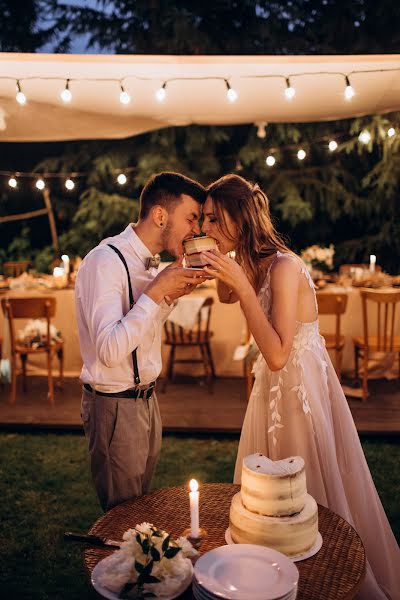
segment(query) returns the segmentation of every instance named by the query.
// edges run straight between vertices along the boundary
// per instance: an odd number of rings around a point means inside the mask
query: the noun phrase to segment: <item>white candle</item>
[[[376,259],[376,255],[371,254],[370,257],[370,266],[369,268],[371,273],[375,272]]]
[[[63,255],[62,254],[61,259],[63,263],[63,266],[65,274],[68,275],[70,270],[70,263],[69,256],[67,255]]]
[[[190,490],[189,494],[190,500],[190,509],[191,531],[191,536],[194,538],[198,538],[200,534],[199,529],[199,498],[198,483],[195,479],[191,479],[189,484]]]
[[[64,268],[62,267],[55,267],[53,271],[53,276],[56,277],[60,277],[64,275]]]

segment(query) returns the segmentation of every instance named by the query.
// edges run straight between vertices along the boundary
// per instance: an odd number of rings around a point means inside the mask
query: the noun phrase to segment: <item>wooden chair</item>
[[[23,273],[27,271],[30,265],[30,261],[7,261],[3,263],[3,272],[4,276],[13,277],[17,277]]]
[[[210,392],[212,392],[212,387],[213,379],[216,377],[214,364],[212,356],[210,343],[213,333],[210,329],[210,325],[211,311],[214,301],[212,297],[208,297],[202,305],[198,312],[196,324],[189,331],[168,320],[164,323],[165,338],[164,342],[170,349],[167,365],[167,372],[162,391],[166,390],[167,383],[173,381],[174,377],[174,365],[180,363],[202,363],[204,368]],[[176,349],[181,348],[196,347],[200,348],[201,358],[176,358]]]
[[[400,376],[400,335],[395,336],[395,333],[400,333],[395,331],[396,306],[400,301],[400,291],[394,290],[360,290],[362,305],[363,326],[364,334],[363,336],[353,338],[355,354],[355,373],[357,378],[359,378],[359,358],[363,358],[362,391],[362,400],[365,401],[368,395],[368,375],[369,357],[370,353],[378,352],[395,353],[399,353],[399,378]],[[372,336],[371,333],[370,319],[375,307],[377,316],[376,329]]]
[[[331,315],[335,316],[335,333],[321,332],[321,335],[325,338],[326,349],[335,351],[335,370],[339,379],[341,379],[341,372],[343,352],[345,342],[345,338],[341,333],[341,316],[346,312],[348,297],[346,293],[322,292],[317,292],[318,313],[321,315]]]
[[[50,404],[54,404],[54,391],[52,371],[52,362],[54,355],[57,355],[59,362],[59,367],[60,385],[62,384],[63,378],[63,341],[55,342],[51,342],[50,331],[51,318],[55,316],[56,300],[54,297],[40,297],[36,298],[3,298],[1,302],[3,311],[8,320],[11,346],[11,388],[10,401],[13,405],[16,401],[17,357],[21,360],[23,380],[23,389],[26,393],[26,369],[28,356],[43,353],[47,354],[48,390],[48,400]],[[47,335],[44,345],[37,348],[30,347],[19,342],[16,336],[15,319],[45,319],[47,326]]]

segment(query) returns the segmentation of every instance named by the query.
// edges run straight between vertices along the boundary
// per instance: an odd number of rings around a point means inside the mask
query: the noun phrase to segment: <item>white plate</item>
[[[255,600],[274,600],[287,597],[297,585],[299,576],[298,568],[284,555],[272,549],[260,546],[248,544],[234,544],[220,547],[203,554],[197,561],[194,567],[194,573],[199,585],[220,598],[226,598],[232,600],[241,600],[246,597]]]
[[[98,580],[99,576],[103,573],[105,567],[103,562],[109,557],[107,557],[98,562],[92,571],[91,580],[92,584],[96,591],[101,595],[106,598],[110,600],[119,600],[119,595],[116,593],[101,585]],[[172,600],[180,595],[188,588],[191,583],[192,579],[192,573],[191,571],[187,579],[183,581],[181,585],[176,591],[173,595],[167,596],[154,596],[154,598],[159,598],[162,600]]]
[[[306,552],[298,555],[289,557],[293,562],[298,562],[304,560],[313,556],[321,549],[323,541],[321,534],[318,532],[315,544]],[[225,541],[230,545],[235,544],[231,536],[230,529],[229,526],[225,532]]]
[[[192,591],[193,595],[196,600],[220,600],[218,596],[213,594],[202,587],[198,584],[196,579],[194,576],[192,584]],[[286,595],[285,595],[280,598],[275,599],[277,600],[295,600],[297,594],[298,588],[296,585],[295,588]]]

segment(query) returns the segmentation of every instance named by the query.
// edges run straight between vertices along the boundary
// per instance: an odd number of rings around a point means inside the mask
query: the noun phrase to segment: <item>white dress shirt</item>
[[[157,268],[145,269],[145,260],[153,255],[135,232],[131,223],[121,234],[105,239],[84,258],[77,275],[75,293],[81,355],[84,362],[80,379],[100,392],[119,392],[135,387],[131,352],[136,348],[140,381],[140,387],[147,385],[157,378],[161,370],[161,339],[163,323],[173,308],[167,305],[164,300],[159,305],[143,292],[147,286],[157,275]],[[119,257],[107,243],[114,245],[123,255],[128,265],[135,304],[130,311],[128,280],[125,267]]]

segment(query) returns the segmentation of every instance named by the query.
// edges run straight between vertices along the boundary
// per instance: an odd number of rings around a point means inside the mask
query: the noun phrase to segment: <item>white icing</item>
[[[303,459],[300,457],[291,457],[278,461],[274,461],[261,454],[253,454],[245,457],[243,462],[246,467],[256,473],[262,473],[267,475],[278,476],[293,475],[304,469],[305,464]]]

